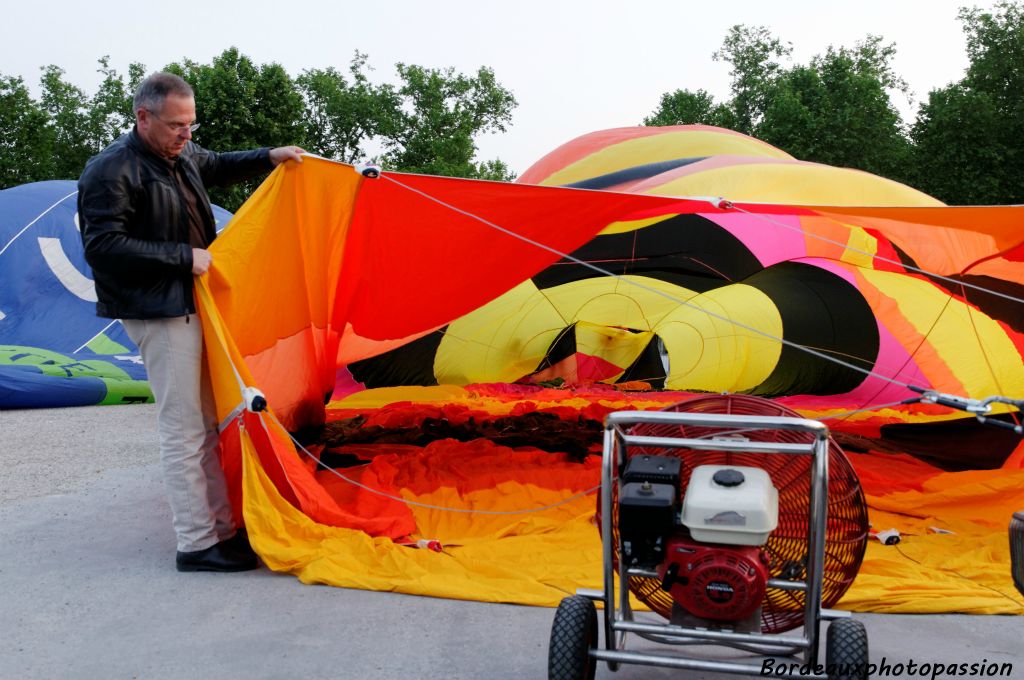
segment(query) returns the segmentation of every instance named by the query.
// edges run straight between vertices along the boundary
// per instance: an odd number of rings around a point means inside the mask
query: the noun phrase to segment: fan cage
[[[770,535],[763,549],[770,558],[769,571],[771,579],[805,580],[810,522],[810,494],[812,457],[808,455],[698,451],[690,449],[630,446],[626,456],[649,455],[669,456],[681,458],[680,498],[684,497],[692,470],[700,465],[729,465],[757,467],[766,470],[779,493],[779,525]],[[836,604],[854,581],[865,552],[869,534],[867,508],[863,492],[855,472],[840,447],[830,437],[826,528],[821,607],[828,608]],[[739,436],[757,442],[812,444],[814,435],[805,431],[704,427],[642,423],[631,428],[629,434],[641,436],[700,439],[728,436]],[[801,418],[795,411],[770,400],[743,395],[716,395],[694,398],[669,407],[664,411]],[[761,632],[778,633],[799,627],[804,621],[805,592],[768,587],[761,609]],[[628,587],[633,594],[653,611],[667,619],[671,618],[674,601],[656,577],[628,576]],[[612,484],[613,561],[617,572],[619,562],[619,547],[617,485]]]

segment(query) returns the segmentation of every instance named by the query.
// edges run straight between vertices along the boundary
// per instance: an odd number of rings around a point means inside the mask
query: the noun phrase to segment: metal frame
[[[601,485],[601,495],[604,591],[579,590],[578,594],[604,603],[604,647],[589,650],[591,657],[607,662],[613,671],[621,663],[638,664],[694,670],[754,675],[762,676],[760,663],[731,662],[689,658],[679,655],[624,651],[628,633],[666,644],[718,644],[770,656],[803,653],[803,666],[813,671],[817,668],[821,620],[849,616],[844,612],[823,610],[821,604],[826,527],[829,435],[827,427],[818,421],[788,417],[669,412],[663,411],[629,411],[610,413],[605,420]],[[803,636],[729,632],[687,627],[668,623],[642,623],[634,620],[629,601],[628,576],[651,576],[653,572],[626,568],[620,561],[618,573],[620,586],[617,594],[614,575],[614,549],[622,553],[622,546],[613,545],[612,506],[612,484],[618,484],[618,466],[629,446],[739,452],[750,452],[812,456],[808,532],[808,561],[805,581],[768,580],[768,587],[806,591]],[[754,442],[728,437],[709,439],[639,436],[627,434],[625,429],[635,424],[656,424],[752,430],[794,430],[812,433],[814,442],[808,444]],[[807,673],[780,675],[773,672],[774,677],[827,678],[825,674]]]

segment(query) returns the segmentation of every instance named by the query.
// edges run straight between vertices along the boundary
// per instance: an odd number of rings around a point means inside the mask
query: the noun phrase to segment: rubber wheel
[[[563,599],[557,609],[552,627],[549,650],[548,673],[549,680],[593,680],[596,674],[596,660],[588,655],[591,649],[596,648],[598,637],[597,612],[593,601],[583,596],[576,595]]]
[[[852,619],[839,619],[830,623],[827,630],[826,641],[826,668],[829,680],[867,680],[869,659],[867,632],[862,622]]]

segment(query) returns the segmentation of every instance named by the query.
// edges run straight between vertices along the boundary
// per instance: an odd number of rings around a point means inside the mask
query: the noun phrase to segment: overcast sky
[[[515,0],[511,2],[466,1],[292,0],[114,2],[107,0],[3,0],[3,37],[0,41],[0,74],[22,76],[38,97],[39,68],[50,63],[66,69],[66,78],[92,95],[99,83],[96,59],[109,54],[112,66],[126,76],[129,62],[142,62],[151,71],[187,57],[204,64],[232,45],[258,63],[278,62],[294,77],[306,69],[333,66],[345,71],[356,49],[368,54],[374,81],[396,82],[395,62],[474,73],[481,65],[493,68],[499,81],[519,100],[508,132],[480,138],[478,160],[500,158],[518,173],[561,144],[591,131],[638,124],[657,107],[661,94],[679,89],[705,89],[721,101],[729,94],[728,65],[711,59],[731,25],[765,26],[794,47],[793,61],[804,63],[830,46],[851,46],[871,33],[897,45],[895,71],[912,86],[914,102],[896,101],[906,119],[930,90],[961,78],[967,65],[964,34],[956,13],[961,6],[991,8],[995,3],[940,0],[860,0],[856,2],[777,0],[707,0],[700,2]]]

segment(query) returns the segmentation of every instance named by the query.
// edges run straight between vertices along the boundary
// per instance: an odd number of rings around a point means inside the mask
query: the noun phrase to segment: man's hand
[[[306,153],[303,149],[297,146],[284,146],[271,149],[270,154],[270,160],[275,167],[281,163],[289,160],[293,160],[300,163],[302,162],[302,154]]]
[[[197,276],[205,274],[209,269],[212,263],[212,256],[208,250],[196,248],[192,248],[192,252],[193,260],[192,273]]]

